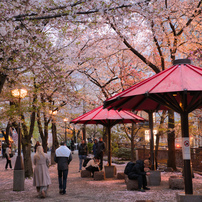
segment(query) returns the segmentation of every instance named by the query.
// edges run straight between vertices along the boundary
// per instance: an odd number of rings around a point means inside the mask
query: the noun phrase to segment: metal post
[[[18,131],[18,155],[16,159],[14,170],[13,185],[13,191],[24,191],[24,178],[25,180],[24,171],[24,167],[23,160],[21,154],[21,124],[19,120]],[[19,114],[21,117],[21,113],[20,106],[21,99],[19,96]]]
[[[187,156],[187,153],[185,157],[185,155],[183,156],[184,162],[184,172],[185,188],[185,194],[193,194],[192,177],[191,172],[190,157],[189,153]],[[188,147],[189,149],[190,141],[185,139],[185,138],[189,138],[189,129],[188,114],[189,113],[185,112],[181,114],[181,122],[182,138],[186,141],[182,141],[182,144],[189,144]]]
[[[111,128],[109,123],[107,126],[108,140],[108,165],[111,166]]]
[[[23,162],[21,154],[21,124],[19,121],[18,130],[18,155],[16,159],[14,170],[23,170],[24,168]]]

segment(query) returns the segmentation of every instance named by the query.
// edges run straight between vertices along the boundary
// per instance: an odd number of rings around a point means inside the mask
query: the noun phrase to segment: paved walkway
[[[8,169],[6,172],[5,168],[6,159],[0,158],[0,201],[27,201],[25,202],[33,201],[70,201],[74,202],[87,201],[91,202],[95,201],[99,201],[103,202],[108,201],[127,201],[148,200],[152,200],[156,202],[176,202],[175,196],[177,192],[183,192],[183,190],[170,190],[168,187],[168,179],[170,175],[176,175],[180,173],[161,173],[161,185],[151,187],[151,190],[145,192],[131,191],[126,190],[125,180],[108,179],[101,181],[94,181],[93,178],[81,178],[78,171],[79,163],[77,151],[73,155],[73,159],[71,163],[69,168],[69,172],[67,184],[67,195],[60,195],[58,191],[58,186],[57,169],[56,165],[51,166],[49,170],[52,182],[48,191],[48,196],[44,199],[38,199],[35,187],[32,186],[32,179],[25,179],[25,190],[20,192],[13,191],[13,170]],[[194,193],[202,193],[202,176],[196,175],[193,180],[194,186]],[[125,165],[116,165],[118,172],[123,172]],[[12,159],[13,168],[15,163],[15,155]]]

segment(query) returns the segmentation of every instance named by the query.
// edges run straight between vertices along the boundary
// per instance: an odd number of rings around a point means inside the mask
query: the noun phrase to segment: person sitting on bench
[[[137,178],[138,182],[138,191],[145,192],[145,190],[149,190],[151,189],[147,187],[146,172],[144,170],[144,161],[142,160],[137,160],[135,164],[128,175],[128,178],[131,180],[136,180]],[[148,172],[147,174],[149,174]]]
[[[94,158],[90,160],[87,164],[85,168],[86,168],[86,170],[90,171],[92,173],[92,177],[94,177],[94,173],[95,171],[99,171],[99,158],[98,157],[94,157]]]

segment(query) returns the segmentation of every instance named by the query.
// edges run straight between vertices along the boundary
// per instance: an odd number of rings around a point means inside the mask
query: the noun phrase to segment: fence
[[[192,166],[193,170],[197,171],[201,171],[202,173],[202,148],[192,148],[191,151],[191,158]],[[176,166],[179,167],[183,167],[183,166],[182,150],[177,148],[176,152]],[[138,151],[138,155],[139,159],[145,159],[149,158],[150,149],[137,149]],[[168,150],[158,150],[158,158],[157,158],[159,162],[164,161],[168,159]]]

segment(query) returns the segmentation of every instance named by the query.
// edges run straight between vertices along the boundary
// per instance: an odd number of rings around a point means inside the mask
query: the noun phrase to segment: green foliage
[[[117,143],[112,143],[112,155],[116,155],[116,154],[118,151],[119,150],[118,145]]]
[[[113,153],[115,157],[121,158],[123,160],[130,160],[131,158],[131,149],[129,148],[118,148],[117,150],[117,147],[114,151],[116,152]]]
[[[93,144],[93,143],[88,142],[87,145],[89,155],[91,152],[92,154]]]

